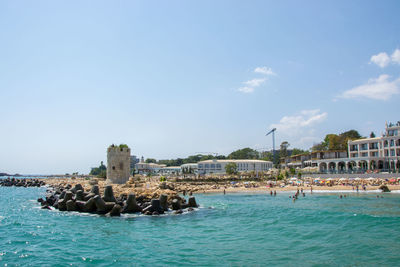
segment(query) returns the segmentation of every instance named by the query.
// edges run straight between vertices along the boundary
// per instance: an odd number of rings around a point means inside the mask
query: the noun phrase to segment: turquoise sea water
[[[197,201],[203,206],[198,210],[189,214],[152,217],[148,216],[112,218],[83,215],[75,213],[41,210],[35,200],[45,194],[45,188],[0,188],[0,265],[17,266],[82,266],[89,265],[110,266],[163,266],[167,265],[194,266],[262,266],[273,265],[298,266],[400,266],[400,194],[379,194],[385,197],[376,199],[377,193],[353,193],[344,199],[339,199],[339,194],[315,193],[293,203],[288,193],[280,193],[275,197],[262,194],[196,195]]]

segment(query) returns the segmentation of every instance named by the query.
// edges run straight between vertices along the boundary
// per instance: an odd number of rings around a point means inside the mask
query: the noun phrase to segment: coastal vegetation
[[[92,175],[93,175],[100,178],[106,178],[106,167],[103,163],[103,162],[102,160],[99,167],[92,168],[89,174]]]

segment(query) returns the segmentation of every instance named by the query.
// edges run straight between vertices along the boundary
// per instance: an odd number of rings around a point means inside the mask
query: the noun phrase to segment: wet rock
[[[110,185],[106,186],[105,189],[103,199],[106,202],[116,202],[116,200],[114,196],[112,186]]]
[[[180,210],[181,208],[181,204],[180,200],[176,199],[175,198],[172,202],[172,209],[175,210]]]
[[[105,201],[101,198],[99,197],[101,196],[96,195],[93,199],[96,206],[96,208],[97,212],[102,213],[106,213],[106,205]]]
[[[46,209],[51,210],[51,207],[49,205],[45,205],[40,208],[42,209]]]
[[[108,215],[106,216],[120,216],[121,212],[121,208],[122,209],[120,205],[116,204],[115,204],[112,208],[110,212],[106,214]]]
[[[195,197],[191,196],[190,198],[189,196],[188,203],[188,207],[198,207],[197,203],[196,202]]]
[[[77,207],[74,201],[72,200],[68,200],[66,203],[66,204],[67,211],[77,211]]]
[[[193,211],[194,210],[191,206],[190,208],[189,206],[188,211]]]
[[[159,199],[161,208],[165,211],[168,211],[168,204],[167,202],[168,196],[164,194],[162,194]]]
[[[159,215],[161,214],[156,211],[155,211],[151,214],[154,215]]]
[[[95,202],[94,197],[91,198],[86,202],[83,210],[87,212],[95,212],[97,208]]]
[[[76,200],[75,203],[78,211],[84,212],[85,210],[85,208],[86,202],[81,200]]]
[[[184,212],[180,209],[178,210],[176,210],[172,213],[175,214],[181,214]]]
[[[138,212],[142,211],[142,208],[137,204],[135,194],[130,194],[127,199],[123,208],[122,213],[129,213]]]
[[[378,188],[381,190],[383,191],[381,192],[391,192],[387,185],[382,185]]]

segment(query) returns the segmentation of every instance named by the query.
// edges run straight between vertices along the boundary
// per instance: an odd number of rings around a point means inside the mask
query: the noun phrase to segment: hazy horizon
[[[272,138],[264,134],[276,126],[276,146],[287,140],[292,147],[307,149],[330,133],[339,133],[352,129],[367,137],[373,130],[378,137],[384,130],[385,121],[399,121],[400,65],[400,3],[396,1],[305,1],[259,1],[245,2],[237,1],[107,2],[1,1],[0,6],[0,28],[3,40],[0,44],[0,95],[2,102],[0,121],[0,172],[31,174],[87,173],[102,161],[106,162],[106,149],[111,144],[126,143],[138,157],[165,159],[184,157],[202,152],[225,154],[244,147],[272,150]]]

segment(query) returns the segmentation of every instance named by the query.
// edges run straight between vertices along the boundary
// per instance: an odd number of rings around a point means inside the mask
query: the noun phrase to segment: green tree
[[[280,150],[279,155],[280,158],[286,157],[288,156],[288,152],[287,148],[291,145],[286,141],[283,141],[280,146]]]
[[[229,162],[231,163],[226,164],[225,169],[226,173],[230,175],[235,174],[237,174],[237,164],[233,162]]]
[[[157,162],[156,159],[151,158],[147,158],[145,162],[148,163],[156,163]]]
[[[244,148],[235,151],[229,154],[228,157],[230,159],[257,159],[259,158],[259,154],[256,150],[249,148]]]
[[[372,131],[370,134],[370,138],[375,138],[376,136],[374,132]]]

